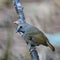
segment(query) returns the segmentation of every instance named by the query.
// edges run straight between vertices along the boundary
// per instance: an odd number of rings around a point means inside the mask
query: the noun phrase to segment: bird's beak
[[[17,25],[18,25],[18,21],[14,21],[13,23]],[[17,31],[16,32],[17,34]]]
[[[14,21],[13,23],[18,25],[19,23],[19,21]]]

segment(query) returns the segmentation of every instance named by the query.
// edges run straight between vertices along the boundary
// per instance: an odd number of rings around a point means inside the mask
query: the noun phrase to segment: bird
[[[36,46],[43,45],[47,47],[50,47],[52,51],[55,51],[55,48],[54,47],[49,41],[45,34],[36,27],[32,25],[27,23],[22,23],[24,24],[20,24],[17,29],[17,32],[22,32],[24,34],[22,36],[24,40],[25,40],[28,45],[29,42],[32,46]],[[13,23],[17,24],[19,23],[15,22]]]

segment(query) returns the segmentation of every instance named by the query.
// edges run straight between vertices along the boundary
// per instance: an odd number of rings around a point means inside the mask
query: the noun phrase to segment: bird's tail
[[[50,47],[52,51],[55,51],[55,48],[52,46],[54,45],[52,45],[48,42],[47,41],[48,47]]]

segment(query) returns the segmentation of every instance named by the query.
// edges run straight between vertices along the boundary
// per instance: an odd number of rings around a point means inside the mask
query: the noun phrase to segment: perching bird
[[[44,34],[44,33],[37,28],[29,24],[25,23],[24,24],[20,24],[17,29],[17,32],[22,32],[24,34],[22,36],[27,43],[28,44],[29,42],[32,46],[36,46],[43,45],[51,48],[52,51],[55,51],[55,49],[50,43],[48,40],[48,39]]]

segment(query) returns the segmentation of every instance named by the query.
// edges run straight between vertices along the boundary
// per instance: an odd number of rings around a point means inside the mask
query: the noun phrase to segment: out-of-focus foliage
[[[10,7],[12,3],[13,0],[2,0],[2,2],[5,6]]]
[[[60,6],[60,0],[53,0],[56,4]]]

